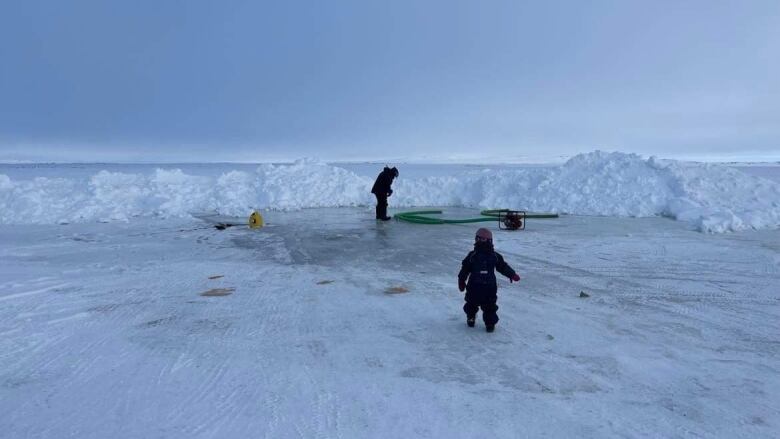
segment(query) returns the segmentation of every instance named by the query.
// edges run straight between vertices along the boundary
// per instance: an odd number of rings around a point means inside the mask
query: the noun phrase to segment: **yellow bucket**
[[[262,215],[258,211],[254,211],[249,217],[249,227],[253,229],[255,229],[260,228],[264,226],[264,220]]]

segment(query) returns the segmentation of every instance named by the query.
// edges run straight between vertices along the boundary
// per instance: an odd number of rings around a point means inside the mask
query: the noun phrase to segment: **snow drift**
[[[567,214],[636,217],[663,215],[688,222],[701,231],[719,232],[780,227],[780,184],[724,166],[644,158],[634,154],[597,152],[578,155],[559,167],[534,167],[496,170],[486,166],[460,175],[404,179],[403,172],[394,185],[395,193],[391,199],[391,207],[434,206],[457,206],[483,208],[511,208],[535,211],[552,211]],[[214,210],[231,215],[246,215],[252,209],[294,209],[314,207],[368,206],[373,204],[373,197],[369,192],[373,179],[316,160],[300,160],[290,165],[259,165],[255,172],[231,171],[216,177],[187,175],[178,169],[157,169],[150,175],[102,171],[84,178],[37,178],[16,181],[0,173],[0,224],[77,222],[94,221],[126,221],[138,216],[169,217],[186,216],[195,211]]]

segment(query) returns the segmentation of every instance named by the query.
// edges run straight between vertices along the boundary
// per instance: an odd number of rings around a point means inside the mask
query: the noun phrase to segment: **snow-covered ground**
[[[775,223],[743,220],[775,215],[780,204],[771,172],[759,178],[731,168],[644,160],[628,155],[605,157],[590,155],[560,167],[433,171],[397,181],[391,207],[448,196],[443,189],[484,185],[463,195],[444,209],[449,216],[475,216],[475,206],[548,208],[550,200],[602,210],[626,197],[631,199],[596,216],[568,215],[549,220],[529,220],[526,231],[506,232],[489,223],[437,226],[374,221],[372,201],[350,186],[373,179],[360,171],[314,163],[233,170],[127,172],[127,166],[102,174],[89,165],[69,175],[36,175],[28,167],[0,181],[0,409],[0,438],[262,437],[745,437],[780,437],[780,234]],[[524,279],[518,284],[499,281],[499,326],[494,334],[466,327],[455,280],[460,262],[470,248],[477,226],[492,227],[497,248]],[[239,226],[220,231],[182,212],[196,208],[262,204],[297,208],[320,197],[340,207],[263,211],[269,225],[257,231]],[[742,207],[731,211],[753,230],[730,233],[701,233],[701,225],[734,199]],[[698,207],[699,219],[678,221],[644,211],[686,193]],[[550,199],[534,207],[510,203],[513,185],[519,182]],[[667,198],[648,201],[627,191],[643,184],[658,189],[664,181],[681,183]],[[536,176],[559,183],[558,192],[534,186]],[[332,178],[332,184],[316,186],[306,175]],[[590,179],[574,175],[591,171]]]

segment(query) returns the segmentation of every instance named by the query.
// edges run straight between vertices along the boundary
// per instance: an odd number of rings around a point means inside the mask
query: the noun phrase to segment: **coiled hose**
[[[395,214],[395,218],[407,222],[419,224],[457,224],[496,221],[500,212],[508,212],[510,209],[492,209],[490,210],[484,210],[480,212],[481,217],[461,219],[452,219],[434,218],[426,215],[442,214],[442,210],[427,210],[403,212]],[[559,214],[553,213],[527,213],[525,218],[557,218]]]

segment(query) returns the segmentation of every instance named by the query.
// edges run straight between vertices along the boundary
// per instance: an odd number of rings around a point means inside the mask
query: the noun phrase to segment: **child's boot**
[[[492,325],[486,325],[486,332],[490,333],[494,332],[495,328],[495,326],[494,324]]]
[[[474,327],[475,325],[475,317],[467,317],[467,323],[468,327]]]

